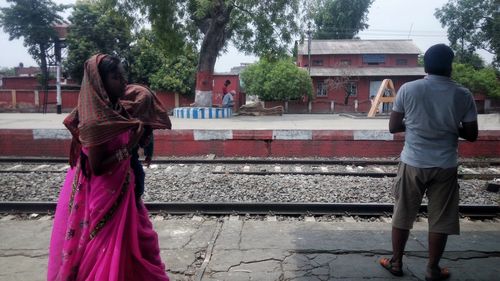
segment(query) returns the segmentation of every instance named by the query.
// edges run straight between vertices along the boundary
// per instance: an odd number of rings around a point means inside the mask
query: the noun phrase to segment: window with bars
[[[313,60],[312,62],[312,66],[323,66],[323,60]]]
[[[355,82],[348,82],[345,87],[346,93],[349,97],[356,97],[357,95],[357,83]]]
[[[407,59],[403,59],[401,57],[400,59],[396,59],[396,65],[406,65],[408,64],[408,60]]]
[[[351,60],[349,59],[343,59],[340,61],[340,65],[343,66],[347,66],[351,65]]]
[[[326,82],[320,81],[318,83],[317,81],[316,96],[321,97],[326,97],[327,95],[327,87],[325,83]]]
[[[366,54],[362,56],[363,63],[366,64],[371,65],[375,65],[384,64],[385,62],[385,55],[373,54]]]

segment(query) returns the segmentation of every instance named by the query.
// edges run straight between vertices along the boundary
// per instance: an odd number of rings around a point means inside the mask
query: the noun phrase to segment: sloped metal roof
[[[311,67],[310,72],[310,76],[313,77],[324,76],[322,77],[335,76],[425,76],[426,74],[423,67],[364,67],[342,68]],[[303,69],[307,70],[307,68],[303,68]]]
[[[354,39],[350,40],[311,40],[311,55],[345,54],[420,54],[421,52],[419,48],[414,44],[412,40],[365,40]],[[306,39],[299,47],[298,53],[301,55],[308,55],[308,43]]]

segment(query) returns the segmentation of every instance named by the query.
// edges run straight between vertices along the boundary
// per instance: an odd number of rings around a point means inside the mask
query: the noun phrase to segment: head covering
[[[63,123],[73,135],[73,140],[70,153],[70,164],[74,166],[80,152],[81,145],[88,147],[95,146],[108,142],[120,134],[139,125],[139,120],[129,118],[122,106],[118,102],[114,109],[100,76],[98,69],[99,63],[108,55],[98,54],[93,56],[84,63],[84,75],[78,99],[78,105],[65,119]]]
[[[164,108],[161,102],[149,88],[145,86],[137,84],[128,84],[126,87],[124,96],[120,98],[120,102],[131,117],[139,119],[143,123],[152,127],[152,129],[171,129],[171,123],[167,112]]]
[[[444,76],[451,76],[452,65],[454,54],[451,48],[444,44],[437,44],[432,46],[425,52],[424,57],[424,63],[425,73],[432,74]]]

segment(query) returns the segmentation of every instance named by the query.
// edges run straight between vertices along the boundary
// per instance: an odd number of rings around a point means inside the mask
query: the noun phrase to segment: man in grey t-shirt
[[[450,79],[454,54],[450,48],[442,43],[429,48],[424,55],[425,70],[428,75],[424,78],[404,84],[399,90],[395,100],[389,123],[389,129],[391,133],[405,132],[405,142],[398,171],[393,190],[395,201],[392,228],[393,255],[391,259],[384,258],[379,261],[381,265],[395,275],[403,275],[402,266],[402,259],[409,232],[417,215],[424,193],[428,196],[429,247],[429,258],[425,280],[444,280],[450,275],[447,269],[439,267],[439,262],[446,245],[448,234],[459,234],[459,222],[458,209],[459,197],[457,176],[458,138],[463,138],[469,141],[475,141],[478,134],[477,113],[473,97],[470,91]]]

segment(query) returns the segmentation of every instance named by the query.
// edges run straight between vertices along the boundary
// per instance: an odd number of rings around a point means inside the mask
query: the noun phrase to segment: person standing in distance
[[[459,137],[472,142],[476,140],[478,135],[477,113],[474,100],[470,91],[451,80],[452,64],[454,54],[451,48],[443,44],[437,44],[429,48],[424,55],[424,65],[427,76],[422,79],[406,83],[398,91],[390,117],[389,128],[390,133],[405,132],[405,141],[401,156],[401,160],[393,188],[395,200],[392,224],[392,240],[393,254],[391,258],[380,258],[380,264],[392,274],[398,276],[403,275],[403,256],[406,243],[425,193],[428,199],[428,218],[429,230],[428,234],[429,252],[425,281],[446,280],[450,275],[448,269],[439,267],[439,262],[444,251],[448,235],[459,235],[459,187],[457,178],[458,154],[458,141]]]
[[[222,107],[229,108],[233,108],[234,103],[234,99],[233,95],[236,93],[233,91],[228,91],[227,87],[231,84],[231,82],[230,80],[226,80],[224,83],[224,87],[222,88],[223,94]]]

